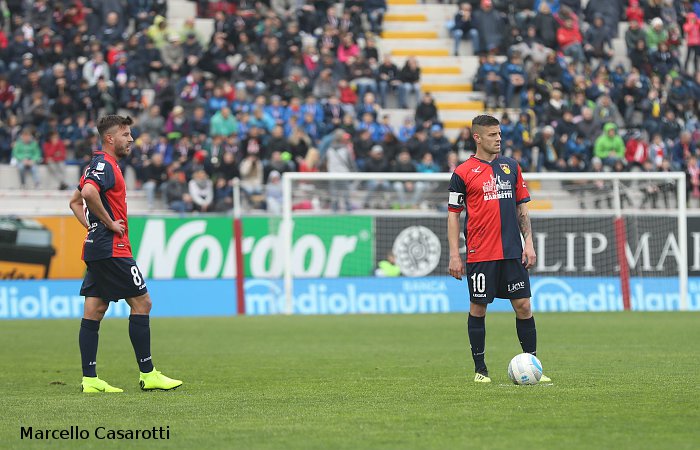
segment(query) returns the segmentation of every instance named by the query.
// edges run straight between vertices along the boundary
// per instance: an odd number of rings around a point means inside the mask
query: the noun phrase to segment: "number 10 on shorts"
[[[484,273],[473,273],[471,276],[472,284],[472,288],[473,292],[481,293],[485,292],[485,277]]]

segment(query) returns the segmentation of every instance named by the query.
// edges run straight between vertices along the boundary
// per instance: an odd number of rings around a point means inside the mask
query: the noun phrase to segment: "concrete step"
[[[442,75],[456,75],[462,73],[462,68],[458,66],[454,65],[455,66],[431,66],[421,67],[421,74]]]
[[[450,74],[443,75],[433,74],[425,74],[421,76],[421,83],[424,84],[449,85],[453,84],[456,85],[463,85],[471,81],[472,77],[465,74],[456,74],[458,75]]]
[[[428,16],[423,13],[410,14],[394,13],[389,13],[384,15],[384,26],[386,27],[391,24],[398,23],[410,22],[419,23],[428,21]],[[391,8],[392,11],[399,8]]]
[[[390,8],[391,7],[395,5],[416,5],[418,4],[418,0],[387,0],[387,4]]]
[[[430,91],[425,90],[431,93],[433,97],[438,104],[446,102],[468,102],[477,101],[482,104],[484,98],[483,93],[479,92],[452,92]]]
[[[421,90],[428,92],[453,92],[457,93],[468,92],[472,92],[472,83],[451,83],[429,82],[421,82]]]
[[[449,51],[452,47],[453,43],[451,39],[444,38],[426,39],[401,39],[388,38],[382,39],[381,44],[382,48],[392,50],[392,55],[394,49],[406,49],[406,48],[415,50],[424,49],[446,49],[448,52],[445,56],[450,56]]]
[[[23,190],[15,189],[5,189],[0,191],[0,214],[5,215],[46,215],[61,214],[66,215],[71,213],[68,203],[73,191],[69,190],[60,191],[56,189]],[[132,190],[128,192],[128,210],[130,214],[149,212],[144,191],[138,191]]]
[[[390,39],[413,40],[418,39],[423,40],[434,39],[438,39],[438,32],[433,30],[414,30],[408,27],[410,29],[394,30],[387,30],[382,32],[382,39]]]
[[[183,0],[168,0],[168,21],[176,19],[183,19],[194,17],[196,16],[196,3],[194,2]]]
[[[403,47],[405,48],[396,48],[390,49],[390,54],[397,56],[405,56],[428,57],[442,57],[449,56],[450,52],[447,48],[409,48]]]
[[[440,101],[436,102],[439,111],[450,110],[483,110],[484,106],[484,102],[480,100],[471,100],[469,101],[454,102]]]

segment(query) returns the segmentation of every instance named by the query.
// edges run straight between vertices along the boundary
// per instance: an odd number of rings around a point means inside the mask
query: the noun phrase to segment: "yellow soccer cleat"
[[[111,386],[106,381],[102,380],[97,377],[82,377],[81,389],[83,393],[93,393],[106,392],[110,393],[115,392],[115,393],[124,391],[119,388]]]
[[[474,382],[481,383],[491,383],[491,379],[488,375],[488,373],[483,374],[478,372],[475,375]]]
[[[542,374],[540,379],[539,382],[542,383],[548,383],[552,382],[551,378],[548,377],[543,374]]]
[[[154,368],[154,370],[148,373],[140,372],[140,379],[139,383],[142,390],[171,390],[183,385],[182,381],[169,378]]]

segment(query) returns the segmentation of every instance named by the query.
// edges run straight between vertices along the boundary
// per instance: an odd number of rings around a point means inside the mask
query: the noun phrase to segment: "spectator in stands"
[[[238,133],[238,122],[235,117],[231,114],[231,110],[227,107],[224,107],[214,114],[210,122],[210,135],[216,135],[227,136],[231,134]]]
[[[533,24],[537,31],[537,38],[544,46],[550,49],[557,49],[557,33],[559,25],[554,15],[549,3],[543,1],[539,3],[537,14],[534,19]]]
[[[668,34],[664,26],[663,20],[659,17],[655,17],[650,23],[651,26],[647,28],[646,35],[646,45],[650,53],[657,51],[659,44],[668,40]]]
[[[557,37],[557,44],[565,56],[572,58],[576,64],[582,65],[585,60],[585,56],[583,46],[583,39],[578,26],[572,17],[566,17],[561,25],[557,30],[556,39]]]
[[[383,59],[382,63],[379,67],[377,73],[377,81],[379,98],[379,102],[382,108],[386,107],[386,97],[388,92],[392,92],[399,88],[402,84],[398,77],[399,73],[398,67],[393,62],[390,54],[386,54]]]
[[[350,146],[350,140],[351,136],[343,130],[336,130],[334,136],[333,142],[326,152],[325,156],[327,171],[330,173],[346,173],[355,172],[357,168]],[[330,180],[329,185],[331,200],[331,207],[333,211],[337,211],[343,208],[348,211],[352,209],[349,196],[350,195],[349,182],[344,180]]]
[[[377,173],[389,171],[389,164],[382,146],[380,145],[374,145],[369,152],[369,156],[365,162],[363,172]],[[373,199],[375,191],[385,192],[391,190],[391,183],[386,180],[375,179],[366,181],[365,186],[366,194],[363,203],[364,207],[368,208],[379,204]]]
[[[149,163],[143,168],[145,183],[144,181],[143,188],[146,193],[147,201],[149,210],[153,210],[155,206],[155,198],[157,194],[161,194],[163,184],[168,178],[167,169],[164,162],[164,156],[160,153],[154,153],[150,158]]]
[[[499,12],[494,9],[491,0],[480,0],[480,9],[476,11],[472,14],[472,27],[470,31],[471,38],[474,54],[496,52],[500,49],[503,39],[503,35],[504,23]]]
[[[194,210],[202,212],[210,212],[213,208],[214,195],[213,182],[208,176],[205,170],[200,169],[194,172],[192,179],[189,181],[188,186],[189,195],[192,200]]]
[[[420,129],[429,130],[431,126],[439,121],[438,116],[438,110],[431,92],[425,92],[422,97],[421,101],[416,108],[415,117],[416,129]]]
[[[398,75],[398,79],[401,83],[399,87],[399,108],[406,109],[408,105],[407,101],[410,94],[415,94],[416,102],[418,102],[418,98],[420,98],[420,86],[421,70],[415,56],[409,56]]]
[[[164,194],[165,202],[168,208],[181,214],[192,211],[194,207],[191,196],[190,196],[185,172],[181,170],[176,170],[169,173],[167,181],[164,184]]]
[[[239,167],[241,178],[241,189],[250,205],[255,208],[262,208],[264,200],[262,196],[264,189],[264,169],[263,164],[256,154],[248,154],[243,157]]]
[[[428,149],[429,149],[427,153],[431,153],[433,161],[445,161],[451,149],[451,145],[448,139],[445,137],[443,127],[439,124],[436,123],[431,126],[430,131],[430,135],[427,142]],[[424,158],[420,158],[421,162]]]
[[[398,197],[398,203],[393,207],[398,208],[405,208],[417,205],[421,202],[421,194],[418,190],[415,182],[411,181],[395,181],[393,184],[394,189]],[[417,170],[415,164],[411,158],[411,154],[407,150],[400,152],[397,159],[392,166],[392,171],[400,173],[415,173]]]
[[[41,150],[33,135],[32,130],[28,128],[24,128],[21,133],[20,138],[15,143],[12,149],[12,160],[19,170],[20,182],[22,190],[26,187],[26,177],[27,171],[31,173],[35,188],[38,188],[40,184],[39,171],[39,165],[41,161]]]
[[[683,25],[683,31],[686,37],[687,49],[686,58],[683,67],[684,72],[687,72],[689,63],[692,55],[693,61],[693,72],[698,72],[699,65],[698,62],[700,58],[700,21],[694,12],[690,12],[686,14],[686,19]]]
[[[623,17],[623,9],[622,2],[606,0],[589,0],[586,5],[585,10],[585,18],[588,23],[595,23],[597,17],[603,20],[602,29],[599,31],[604,31],[604,37],[610,40],[617,37],[619,20]]]
[[[60,191],[68,187],[65,181],[65,171],[66,149],[64,142],[60,138],[58,131],[52,131],[48,133],[48,138],[43,145],[43,159],[53,180],[58,181]]]
[[[383,21],[384,15],[387,9],[387,4],[386,0],[366,0],[364,3],[364,11],[370,24],[371,32],[377,35],[381,35],[383,28]]]
[[[625,158],[627,165],[631,168],[635,167],[640,169],[644,169],[644,163],[649,160],[649,149],[648,142],[644,134],[639,130],[634,130],[629,133],[629,137],[626,143]]]
[[[454,56],[459,56],[459,49],[462,39],[471,37],[470,31],[472,28],[472,4],[465,2],[459,4],[459,8],[453,19],[452,25],[450,31],[454,40],[453,51]]]
[[[460,131],[452,146],[452,151],[456,153],[458,158],[461,162],[465,161],[476,152],[476,143],[473,137],[471,129],[469,126],[464,126]]]
[[[618,129],[615,123],[609,122],[603,126],[603,133],[595,140],[594,149],[594,155],[599,158],[600,158],[604,166],[613,167],[616,161],[625,159],[625,145],[618,133]]]
[[[585,33],[583,46],[586,57],[589,62],[593,59],[597,60],[601,63],[607,65],[614,54],[611,40],[609,36],[609,30],[605,27],[604,18],[602,14],[598,13],[594,17],[592,24]]]

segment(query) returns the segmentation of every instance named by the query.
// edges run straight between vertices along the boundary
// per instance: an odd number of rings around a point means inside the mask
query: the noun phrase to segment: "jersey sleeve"
[[[94,160],[86,170],[82,178],[81,177],[80,188],[82,189],[86,183],[93,184],[101,192],[105,191],[111,188],[115,185],[115,178],[112,166],[108,162],[96,160]]]
[[[460,213],[464,208],[464,201],[466,194],[466,187],[464,181],[457,173],[453,173],[451,179],[449,189],[448,210],[451,212],[455,212]]]
[[[516,199],[516,204],[520,204],[530,201],[530,195],[523,177],[520,166],[516,163],[517,171]]]

